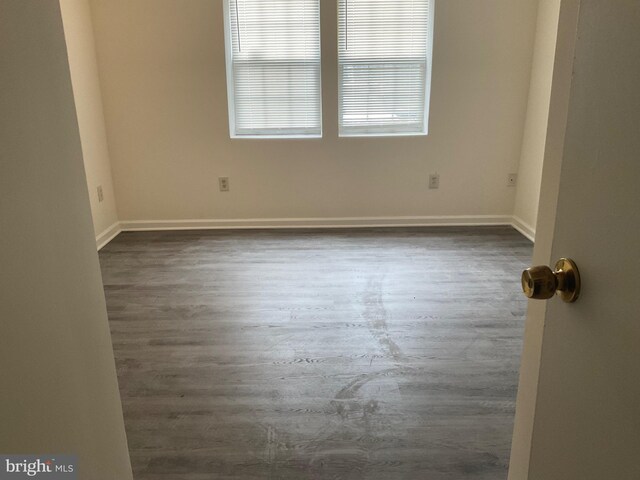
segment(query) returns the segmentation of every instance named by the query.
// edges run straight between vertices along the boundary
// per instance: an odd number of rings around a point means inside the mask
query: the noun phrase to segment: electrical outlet
[[[230,188],[229,182],[229,178],[227,177],[220,177],[218,178],[219,182],[219,188],[221,192],[228,192]]]
[[[513,173],[512,173],[508,175],[507,180],[507,186],[514,187],[512,186],[516,186],[517,182],[517,174]]]
[[[429,189],[438,189],[439,187],[439,174],[430,174],[429,177]]]
[[[97,195],[99,203],[103,202],[104,198],[103,191],[103,189],[101,185],[97,187]]]

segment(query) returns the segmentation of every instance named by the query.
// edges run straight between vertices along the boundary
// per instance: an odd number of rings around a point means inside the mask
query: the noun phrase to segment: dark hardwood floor
[[[520,270],[528,266],[533,245],[510,227],[480,228],[424,228],[335,230],[211,231],[123,233],[101,251],[100,256],[131,457],[136,480],[197,479],[444,479],[506,479],[526,303],[519,289]]]

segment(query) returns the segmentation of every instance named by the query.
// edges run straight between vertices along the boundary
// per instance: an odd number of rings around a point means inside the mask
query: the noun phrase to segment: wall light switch
[[[219,177],[219,190],[222,192],[227,192],[230,190],[229,179],[228,177]]]
[[[103,189],[101,185],[97,187],[97,195],[99,203],[103,202],[104,198]]]
[[[517,174],[513,173],[512,173],[508,175],[507,182],[507,186],[516,186],[517,182]]]

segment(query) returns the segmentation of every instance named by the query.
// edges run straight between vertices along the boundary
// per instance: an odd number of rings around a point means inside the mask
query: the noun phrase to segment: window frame
[[[232,139],[318,139],[323,137],[323,113],[322,108],[323,104],[322,75],[322,39],[321,6],[321,0],[318,0],[319,10],[319,60],[318,64],[319,74],[319,89],[318,93],[319,107],[319,133],[290,133],[292,129],[286,129],[287,133],[277,134],[279,133],[251,134],[237,133],[236,121],[235,100],[234,75],[233,70],[233,46],[232,39],[230,9],[232,0],[223,0],[223,1],[225,56],[229,126],[229,137]]]
[[[384,127],[373,129],[367,126],[349,128],[350,132],[343,132],[342,123],[342,117],[343,111],[342,107],[343,97],[342,93],[343,79],[343,71],[340,60],[340,1],[338,0],[337,5],[336,29],[337,35],[337,55],[336,59],[337,65],[338,87],[337,97],[338,105],[338,138],[386,137],[403,137],[426,136],[429,134],[429,122],[433,56],[433,49],[435,6],[436,0],[427,0],[429,4],[427,20],[427,24],[425,74],[425,80],[423,122],[423,126],[422,130],[414,132],[393,132],[391,128],[387,131],[384,131]]]

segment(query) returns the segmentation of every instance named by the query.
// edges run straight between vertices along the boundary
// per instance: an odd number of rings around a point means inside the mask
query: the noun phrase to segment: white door
[[[640,89],[640,0],[565,0],[561,10],[548,139],[536,246],[534,260],[552,266],[559,257],[571,257],[578,265],[582,279],[582,291],[577,303],[565,303],[558,297],[545,301],[530,299],[509,480],[640,480]]]

